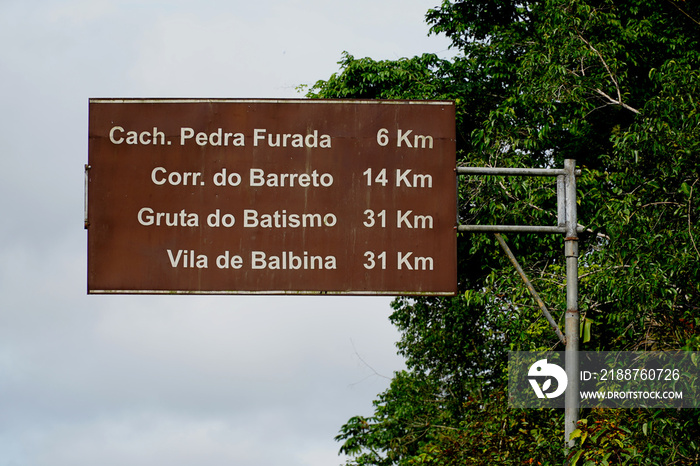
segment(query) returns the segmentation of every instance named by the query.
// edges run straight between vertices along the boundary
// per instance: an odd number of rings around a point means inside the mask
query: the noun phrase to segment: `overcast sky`
[[[330,77],[345,50],[358,57],[393,59],[431,52],[449,56],[446,38],[429,36],[423,15],[439,0],[147,0],[0,0],[0,287],[0,466],[152,465],[331,466],[344,462],[332,437],[352,415],[372,413],[371,401],[388,386],[388,376],[403,367],[394,345],[399,335],[388,321],[390,299],[361,297],[147,296],[86,296],[86,233],[83,227],[84,165],[87,161],[87,114],[89,97],[301,97],[294,88]]]

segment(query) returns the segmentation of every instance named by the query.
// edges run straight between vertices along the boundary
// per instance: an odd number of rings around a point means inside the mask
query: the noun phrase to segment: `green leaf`
[[[580,336],[582,343],[588,343],[591,339],[591,325],[596,323],[589,318],[585,318],[580,325]]]
[[[574,453],[574,454],[569,461],[569,465],[572,466],[576,466],[583,452],[582,450],[578,450],[578,451]]]

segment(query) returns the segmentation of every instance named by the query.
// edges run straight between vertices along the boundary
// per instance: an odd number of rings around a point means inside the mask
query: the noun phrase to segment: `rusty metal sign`
[[[327,294],[450,295],[456,292],[456,233],[455,112],[452,102],[418,101],[91,99],[89,103],[89,159],[86,168],[86,227],[88,231],[88,293],[296,294],[303,293]]]

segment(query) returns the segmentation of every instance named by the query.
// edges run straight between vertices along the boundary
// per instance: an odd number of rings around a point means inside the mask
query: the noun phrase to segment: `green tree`
[[[587,350],[698,350],[700,346],[700,231],[698,224],[700,184],[700,3],[680,0],[553,0],[531,1],[493,0],[446,1],[426,14],[432,33],[449,36],[456,56],[448,61],[431,54],[388,62],[343,55],[339,72],[309,88],[309,97],[451,99],[457,103],[458,163],[476,166],[542,167],[562,166],[565,158],[573,158],[584,171],[579,181],[579,221],[584,225],[580,250],[580,309],[592,332],[581,348]],[[459,235],[459,297],[449,298],[396,299],[391,319],[401,332],[398,350],[406,359],[407,371],[396,375],[389,389],[377,398],[373,417],[351,419],[340,431],[341,451],[351,455],[350,465],[456,464],[561,464],[564,459],[560,411],[507,409],[505,363],[508,350],[557,349],[558,341],[491,235]],[[579,464],[698,464],[700,429],[697,410],[594,410],[583,413],[578,446],[569,456]],[[464,223],[553,224],[555,196],[550,180],[489,177],[460,179],[460,220]],[[563,240],[555,236],[509,235],[507,241],[548,306],[560,317],[565,309]]]

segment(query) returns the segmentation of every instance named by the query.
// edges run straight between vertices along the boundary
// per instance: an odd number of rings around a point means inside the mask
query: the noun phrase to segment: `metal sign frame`
[[[577,207],[576,176],[580,174],[574,159],[566,159],[562,169],[507,168],[475,167],[458,167],[456,172],[460,175],[514,176],[542,176],[557,177],[558,226],[498,225],[458,225],[457,231],[478,233],[491,232],[496,233],[499,242],[538,303],[544,315],[557,335],[565,344],[565,362],[568,384],[565,394],[565,443],[568,448],[572,448],[575,442],[569,438],[576,428],[579,417],[580,396],[579,391],[579,342],[580,322],[578,302],[578,234],[582,229],[577,222]],[[534,289],[500,235],[507,232],[524,233],[557,233],[565,235],[566,281],[567,309],[565,315],[565,328],[563,334]]]

